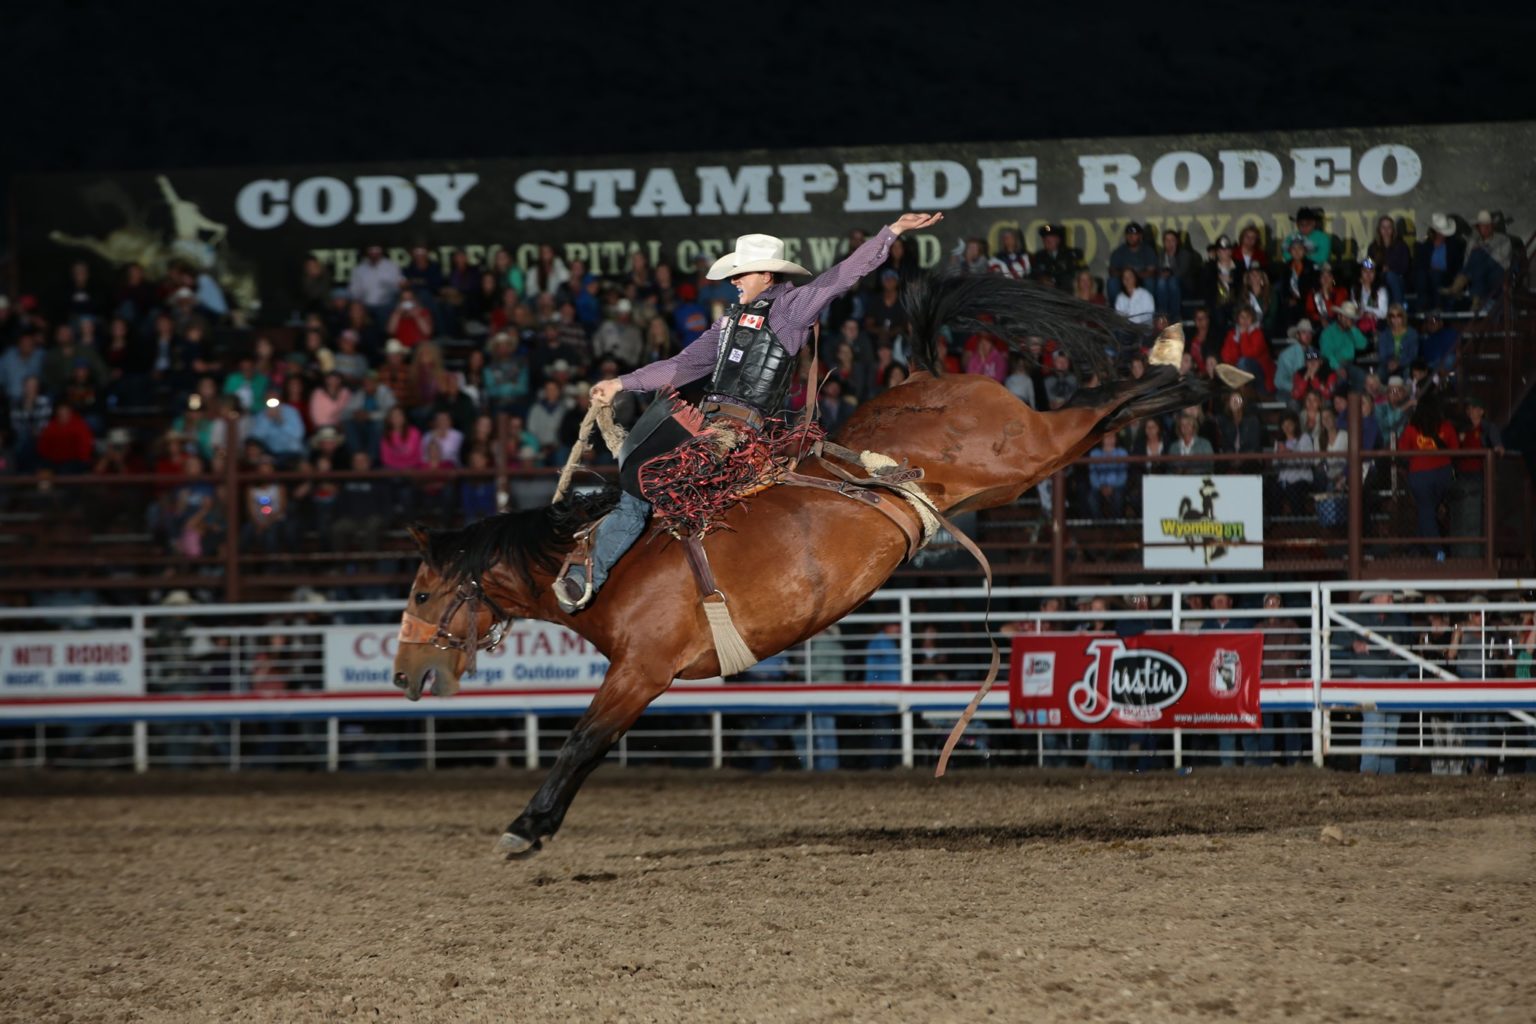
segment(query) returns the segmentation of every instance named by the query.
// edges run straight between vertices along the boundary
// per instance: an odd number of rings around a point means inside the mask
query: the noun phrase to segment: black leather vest
[[[751,406],[769,416],[782,412],[787,397],[795,361],[767,324],[772,300],[760,298],[744,307],[739,304],[731,308],[720,330],[717,359],[706,397],[724,399]]]

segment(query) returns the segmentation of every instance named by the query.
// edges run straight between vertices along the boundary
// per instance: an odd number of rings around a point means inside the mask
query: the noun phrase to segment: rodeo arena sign
[[[1258,633],[1191,634],[1187,633],[1150,633],[1128,638],[1087,634],[1016,636],[1012,644],[1010,671],[1010,714],[1015,727],[1054,730],[1139,730],[1177,728],[1189,730],[1259,729],[1260,725],[1260,671],[1264,638]]]
[[[1213,475],[1172,476],[1149,475],[1144,478],[1142,520],[1144,566],[1148,568],[1191,570],[1262,570],[1264,530],[1262,478],[1257,476]]]
[[[50,301],[67,280],[67,264],[84,257],[117,268],[137,261],[156,276],[173,260],[189,262],[219,282],[236,310],[249,322],[282,323],[303,306],[297,290],[303,258],[317,256],[343,285],[368,246],[381,245],[402,263],[413,246],[465,251],[474,263],[507,249],[516,263],[529,266],[543,244],[601,274],[618,274],[634,251],[685,270],[728,251],[737,234],[768,229],[787,240],[787,258],[820,272],[845,254],[850,230],[872,229],[904,209],[945,211],[943,229],[914,239],[921,266],[935,266],[967,236],[995,240],[1004,229],[1022,231],[1033,249],[1043,225],[1058,224],[1089,266],[1101,272],[1131,220],[1183,233],[1197,250],[1252,224],[1274,238],[1286,233],[1297,205],[1323,207],[1325,227],[1352,251],[1370,238],[1377,217],[1390,214],[1417,235],[1434,212],[1463,213],[1468,204],[1494,205],[1518,224],[1536,192],[1536,165],[1523,155],[1536,149],[1536,122],[1263,133],[522,160],[403,162],[397,164],[40,175],[17,178],[12,197],[21,290]]]
[[[513,622],[500,646],[479,655],[477,671],[461,680],[465,692],[548,686],[599,686],[608,667],[608,660],[580,636],[556,624],[524,619]],[[326,630],[324,645],[324,688],[328,691],[349,693],[390,691],[399,629],[395,626],[338,626]]]

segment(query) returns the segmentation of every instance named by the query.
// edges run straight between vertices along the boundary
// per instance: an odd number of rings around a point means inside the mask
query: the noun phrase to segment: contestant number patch
[[[736,363],[740,363],[744,356],[746,350],[737,348],[730,351],[727,358],[729,362]]]
[[[742,326],[754,329],[761,329],[764,324],[764,318],[762,315],[750,314],[745,314],[740,317],[740,323]]]

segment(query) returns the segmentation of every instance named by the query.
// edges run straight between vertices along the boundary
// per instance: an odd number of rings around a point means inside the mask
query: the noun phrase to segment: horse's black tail
[[[1176,367],[1168,366],[1152,366],[1141,379],[1123,379],[1098,390],[1097,395],[1081,392],[1072,400],[1071,406],[1109,407],[1092,433],[1101,434],[1117,431],[1131,423],[1204,403],[1229,391],[1238,389],[1240,385],[1217,378],[1206,379],[1192,375],[1180,376]]]
[[[906,287],[903,303],[911,326],[912,356],[916,367],[937,374],[944,370],[938,340],[946,325],[966,332],[981,332],[1000,338],[1029,358],[1024,342],[1032,336],[1054,342],[1067,353],[1081,380],[1091,373],[1106,382],[1115,376],[1114,354],[1122,348],[1137,347],[1152,335],[1148,327],[1131,323],[1107,307],[1093,305],[1048,286],[997,275],[929,274],[913,278]]]

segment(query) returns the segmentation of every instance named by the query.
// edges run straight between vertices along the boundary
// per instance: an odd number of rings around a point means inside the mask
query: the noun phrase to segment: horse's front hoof
[[[528,857],[542,849],[542,842],[537,839],[530,839],[509,831],[502,834],[497,841],[494,848],[495,853],[503,856],[508,860],[514,860]]]

